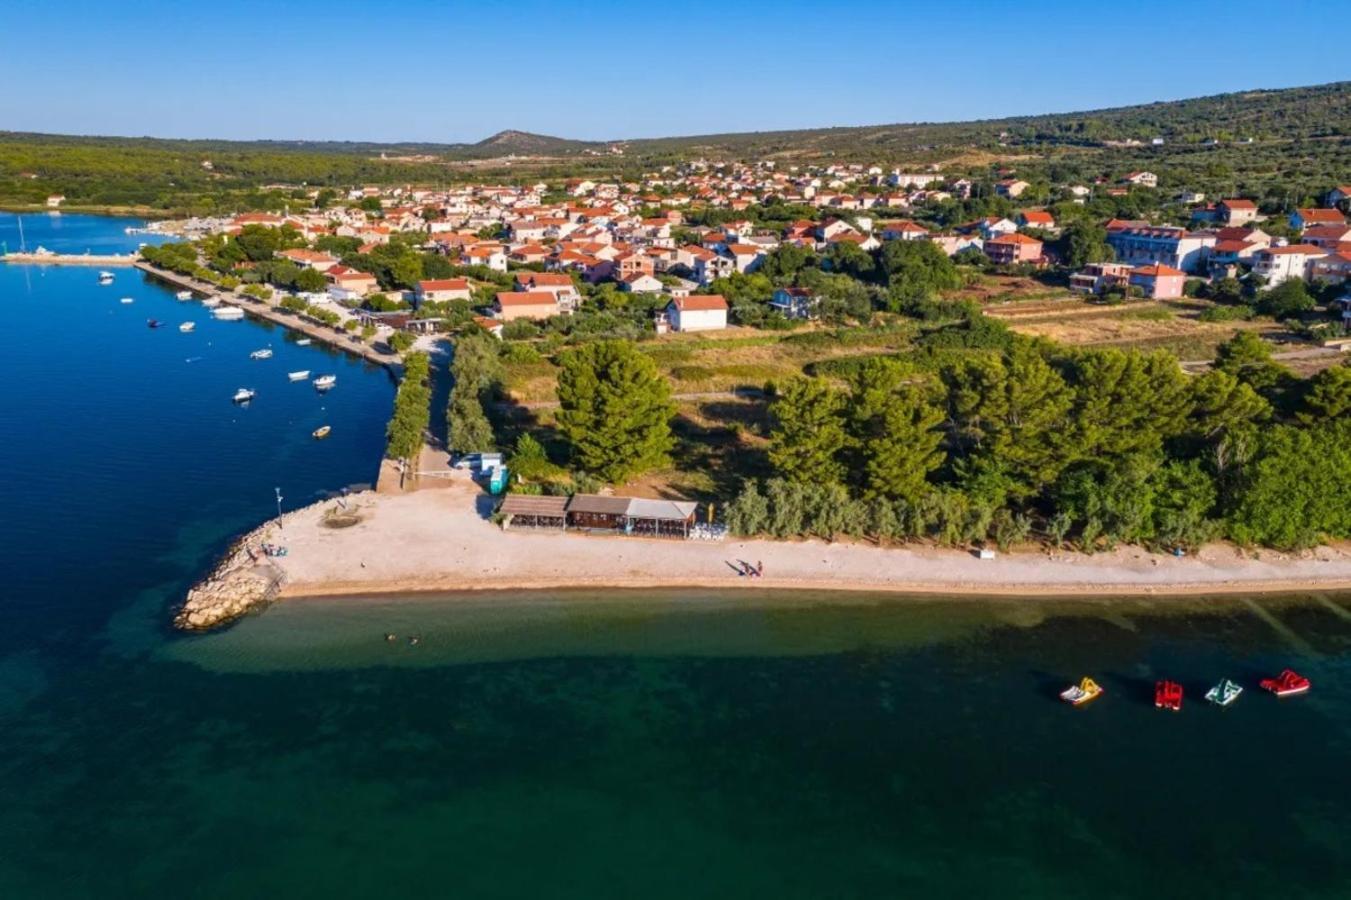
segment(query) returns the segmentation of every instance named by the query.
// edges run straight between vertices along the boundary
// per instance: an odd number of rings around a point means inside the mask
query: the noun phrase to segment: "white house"
[[[435,279],[418,281],[414,293],[415,302],[420,305],[423,301],[431,301],[435,302],[457,300],[470,300],[472,296],[470,285],[466,278],[454,278],[450,279]]]
[[[1253,256],[1253,273],[1266,279],[1267,286],[1273,287],[1287,280],[1294,279],[1307,279],[1311,274],[1313,262],[1327,255],[1327,251],[1317,246],[1306,244],[1296,244],[1282,247],[1270,247],[1257,251]]]
[[[751,273],[763,262],[765,254],[762,248],[756,245],[736,243],[730,243],[726,245],[727,254],[731,258],[736,271],[742,273]]]
[[[681,332],[716,330],[725,329],[727,325],[728,304],[721,295],[692,295],[672,299],[665,309],[664,314],[672,331]]]
[[[654,276],[643,272],[636,272],[621,279],[619,285],[621,291],[637,293],[656,293],[661,291],[663,287],[662,282]]]

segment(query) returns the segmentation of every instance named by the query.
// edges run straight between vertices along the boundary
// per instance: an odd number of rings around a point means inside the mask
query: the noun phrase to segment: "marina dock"
[[[139,254],[108,254],[104,255],[86,254],[70,254],[18,252],[0,255],[0,262],[16,264],[39,265],[81,265],[105,267],[131,267],[139,260]]]
[[[402,356],[396,353],[381,352],[373,346],[334,328],[282,309],[275,304],[221,289],[209,283],[155,266],[139,259],[132,265],[151,277],[181,289],[192,291],[199,298],[214,297],[223,304],[240,308],[249,314],[304,334],[319,342],[387,368],[396,378],[402,375]]]

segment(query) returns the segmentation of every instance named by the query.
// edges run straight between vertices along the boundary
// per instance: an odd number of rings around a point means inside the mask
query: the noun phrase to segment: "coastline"
[[[246,312],[289,330],[303,334],[330,347],[383,367],[396,379],[402,376],[402,355],[393,352],[383,353],[372,346],[327,326],[303,318],[297,314],[284,310],[277,304],[253,298],[231,291],[222,290],[211,284],[167,270],[138,258],[131,265],[149,277],[172,286],[192,291],[198,298],[202,296],[213,297],[228,306],[238,307]]]
[[[404,493],[365,492],[347,497],[344,511],[335,500],[313,504],[266,523],[241,540],[177,613],[175,625],[186,630],[209,630],[276,601],[347,597],[489,596],[506,591],[698,589],[764,591],[806,591],[944,598],[1152,598],[1351,591],[1351,549],[1327,546],[1298,556],[1268,551],[1250,554],[1220,543],[1180,560],[1131,546],[1092,555],[1044,549],[1001,554],[994,560],[981,560],[966,551],[917,545],[881,547],[859,542],[744,540],[709,542],[551,532],[505,531],[485,518],[492,501],[465,477],[443,488]],[[246,553],[264,540],[287,547],[287,555],[256,566]],[[763,563],[767,574],[760,579],[737,575],[734,560]],[[258,587],[275,576],[270,591]]]

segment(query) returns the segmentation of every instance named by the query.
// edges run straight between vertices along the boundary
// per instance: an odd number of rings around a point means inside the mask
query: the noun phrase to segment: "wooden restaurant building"
[[[569,528],[591,532],[621,533],[635,535],[686,538],[695,522],[697,504],[690,501],[659,500],[584,494],[562,497],[511,494],[504,499],[499,509],[504,529],[516,526],[565,530]]]

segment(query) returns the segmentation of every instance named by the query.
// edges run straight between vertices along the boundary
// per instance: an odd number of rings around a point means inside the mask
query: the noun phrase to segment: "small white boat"
[[[272,358],[273,352],[270,348],[264,348],[250,352],[250,358],[257,360]]]
[[[321,376],[315,379],[313,383],[316,389],[323,391],[332,388],[336,383],[336,376],[331,374]]]
[[[181,323],[179,327],[180,332],[187,333],[192,332],[195,328],[195,323],[190,321]]]
[[[241,388],[236,391],[231,400],[236,403],[244,403],[249,401],[254,398],[256,392],[250,389]]]
[[[213,316],[220,320],[235,321],[243,319],[245,315],[243,310],[235,307],[219,307],[213,311]]]
[[[293,382],[304,381],[308,379],[310,375],[310,370],[303,370],[288,373],[288,379]]]
[[[134,298],[130,297],[123,297],[120,299],[120,303],[125,305],[134,303]]]
[[[204,297],[201,302],[204,307],[213,308],[220,306],[221,302],[219,298],[212,296]]]
[[[299,339],[294,343],[298,346],[309,346],[312,342],[311,338],[303,338]]]
[[[194,295],[192,291],[186,290],[180,290],[175,295],[176,299],[183,301],[192,300]]]
[[[314,431],[312,434],[315,439],[324,439],[330,434],[332,426],[324,425]]]
[[[108,284],[112,283],[115,277],[114,273],[105,270],[98,273],[98,279],[100,284]]]

